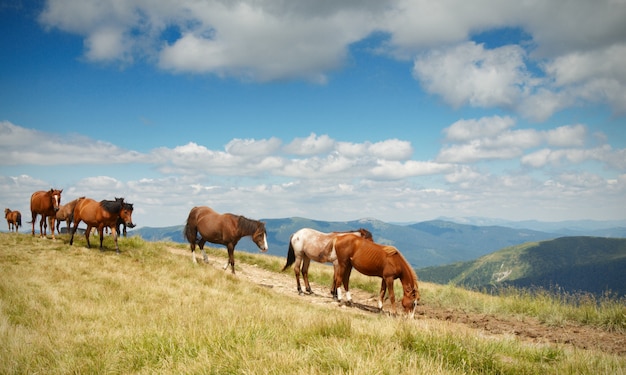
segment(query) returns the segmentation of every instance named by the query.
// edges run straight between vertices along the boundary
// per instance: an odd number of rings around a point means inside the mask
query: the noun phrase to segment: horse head
[[[53,208],[53,209],[56,213],[59,209],[61,204],[61,194],[63,190],[62,188],[61,190],[55,189],[50,189],[49,194],[50,195]]]
[[[408,285],[404,287],[404,295],[402,301],[402,305],[406,314],[414,315],[417,305],[421,297],[419,291],[417,282],[413,285]]]
[[[126,226],[130,228],[134,228],[136,226],[132,221],[133,204],[127,203],[124,202],[120,211],[120,215],[119,216]],[[121,198],[122,200],[123,202],[123,198]],[[118,198],[115,199],[118,200]]]
[[[252,239],[258,247],[262,252],[266,252],[268,249],[267,238],[265,226],[265,223],[259,221],[257,227],[252,236]]]

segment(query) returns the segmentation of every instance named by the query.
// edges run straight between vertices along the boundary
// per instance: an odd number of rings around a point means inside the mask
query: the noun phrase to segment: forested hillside
[[[541,242],[531,242],[506,248],[473,261],[456,263],[444,266],[418,269],[418,274],[422,280],[445,284],[450,283],[480,289],[504,286],[554,288],[574,293],[580,291],[589,292],[597,295],[609,292],[622,296],[626,295],[626,239],[618,239],[594,237],[565,237]]]

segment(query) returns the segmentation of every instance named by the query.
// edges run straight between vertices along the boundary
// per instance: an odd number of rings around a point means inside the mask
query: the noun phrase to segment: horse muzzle
[[[130,223],[126,223],[126,225],[127,227],[132,229],[132,228],[136,227],[136,224],[135,224],[131,222]]]

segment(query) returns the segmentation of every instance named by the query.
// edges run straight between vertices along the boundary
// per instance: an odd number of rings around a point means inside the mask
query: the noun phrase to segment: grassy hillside
[[[553,288],[557,287],[571,293],[582,291],[600,295],[606,292],[614,293],[619,296],[626,296],[626,239],[619,239],[588,237],[565,237],[547,241],[526,243],[521,245],[509,247],[482,257],[474,261],[460,263],[439,267],[432,267],[418,270],[422,279],[439,283],[452,283],[478,289],[504,286]]]
[[[82,237],[70,247],[63,235],[54,241],[30,236],[0,233],[0,374],[134,373],[138,374],[175,373],[320,374],[324,373],[437,374],[525,374],[548,373],[617,374],[626,372],[626,358],[597,351],[578,350],[562,346],[529,344],[508,336],[477,335],[475,331],[445,321],[394,319],[387,316],[311,304],[298,297],[277,294],[271,289],[209,266],[193,265],[188,258],[173,254],[166,248],[184,245],[161,242],[146,242],[136,237],[120,239],[121,255],[115,255],[110,237],[105,240],[106,252],[85,248]],[[468,309],[488,308],[492,312],[509,304],[506,300],[422,282],[423,304],[466,305]],[[275,269],[281,267],[282,259],[264,255],[239,256],[239,263],[253,258],[260,266]],[[380,281],[374,280],[368,288],[377,289]],[[560,316],[562,309],[556,307],[550,314]],[[523,306],[533,305],[532,301],[524,301]]]

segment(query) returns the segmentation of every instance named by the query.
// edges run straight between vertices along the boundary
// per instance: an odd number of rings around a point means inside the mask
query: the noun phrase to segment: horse
[[[313,293],[308,280],[308,270],[311,260],[321,263],[334,262],[336,259],[336,255],[329,252],[328,243],[338,236],[350,233],[358,235],[366,239],[373,241],[372,233],[367,230],[362,228],[352,231],[324,233],[310,228],[302,228],[291,235],[290,240],[287,257],[287,261],[281,272],[285,271],[289,266],[295,263],[293,267],[297,283],[297,288],[299,295],[303,294],[300,282],[300,272],[304,281],[307,294]]]
[[[337,300],[341,303],[341,283],[344,287],[348,304],[352,302],[349,290],[349,280],[352,268],[367,276],[377,276],[382,278],[381,286],[378,303],[378,307],[381,313],[386,290],[390,299],[393,315],[397,313],[395,301],[394,280],[399,278],[403,288],[402,304],[404,311],[413,317],[417,303],[420,297],[417,274],[402,255],[397,248],[378,244],[364,239],[358,236],[350,234],[336,237],[327,245],[336,253],[337,259],[334,272],[334,286],[337,290]]]
[[[58,233],[61,233],[60,228],[60,223],[65,220],[68,233],[69,233],[71,227],[70,226],[73,220],[73,212],[77,202],[81,199],[85,198],[84,196],[79,198],[75,199],[64,205],[61,205],[56,213],[55,217],[57,221],[56,228]]]
[[[117,198],[113,201],[109,200],[103,200],[99,202],[89,198],[83,198],[78,201],[75,207],[73,216],[74,224],[71,231],[70,244],[72,246],[74,235],[80,222],[84,221],[87,226],[85,233],[87,247],[90,248],[89,236],[93,227],[97,228],[100,235],[100,250],[103,250],[104,227],[111,228],[115,243],[116,253],[120,253],[117,239],[116,224],[118,218],[122,218],[128,227],[132,228],[136,226],[132,221],[133,205],[128,203],[124,202],[123,198]]]
[[[262,252],[266,252],[268,248],[265,223],[247,218],[242,216],[229,213],[221,214],[206,206],[198,206],[191,209],[186,223],[184,229],[184,234],[190,244],[193,262],[197,263],[195,255],[195,247],[197,243],[202,252],[205,264],[209,261],[204,248],[206,242],[223,245],[227,247],[229,259],[222,269],[226,270],[229,264],[234,275],[235,273],[234,249],[240,239],[249,235],[253,241]]]
[[[32,216],[32,235],[35,236],[35,223],[38,215],[41,215],[40,226],[40,237],[46,237],[46,231],[45,226],[47,228],[46,217],[52,217],[51,222],[51,227],[52,239],[55,239],[54,230],[54,219],[61,203],[61,194],[63,190],[51,189],[48,191],[37,191],[31,195],[30,208]]]
[[[22,226],[21,215],[20,211],[14,210],[8,209],[10,208],[5,208],[5,217],[7,221],[8,229],[10,232],[14,229],[17,234],[19,226]]]

